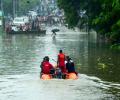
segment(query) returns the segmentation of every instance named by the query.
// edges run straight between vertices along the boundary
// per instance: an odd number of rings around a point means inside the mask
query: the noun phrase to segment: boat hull
[[[52,79],[51,75],[47,74],[43,74],[42,76],[41,74],[41,79],[45,80],[49,80]]]
[[[74,80],[78,79],[78,75],[77,77],[76,73],[68,73],[66,76],[66,78],[62,78],[62,79],[70,79]],[[46,80],[55,79],[49,74],[42,74],[41,77],[41,79]],[[61,79],[61,78],[57,78],[57,79]]]
[[[69,73],[66,75],[66,79],[71,79],[75,80],[78,79],[78,75],[77,77],[76,73]]]

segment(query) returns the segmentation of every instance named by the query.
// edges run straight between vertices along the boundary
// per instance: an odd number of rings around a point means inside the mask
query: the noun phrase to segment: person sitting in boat
[[[44,57],[42,62],[41,62],[40,67],[42,70],[43,63],[45,62],[46,58],[47,57]]]
[[[47,56],[46,55],[43,59],[43,60],[40,66],[41,68],[41,75],[44,74],[54,74],[54,69],[53,65],[49,62],[49,57]]]
[[[60,68],[58,66],[55,70],[55,77],[59,79],[63,78],[62,77],[62,73]]]
[[[66,56],[66,67],[68,75],[70,73],[75,73],[77,76],[77,71],[76,73],[75,68],[73,60],[68,56]]]
[[[57,65],[61,70],[63,78],[67,77],[66,76],[66,73],[65,60],[66,57],[62,50],[59,50],[58,58],[57,63]]]

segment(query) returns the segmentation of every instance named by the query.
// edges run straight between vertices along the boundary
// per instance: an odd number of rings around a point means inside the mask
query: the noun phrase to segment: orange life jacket
[[[65,66],[65,54],[61,53],[58,55],[58,62],[59,66]]]

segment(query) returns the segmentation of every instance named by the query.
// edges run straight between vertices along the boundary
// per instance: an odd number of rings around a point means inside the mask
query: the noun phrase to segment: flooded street
[[[72,30],[64,29],[57,33],[56,39],[52,39],[50,29],[49,27],[46,35],[27,35],[23,34],[9,35],[1,35],[0,38],[0,100],[120,100],[120,76],[119,71],[120,73],[120,54],[115,51],[111,50],[106,46],[96,44],[96,40],[94,35],[89,36],[83,32],[77,32]],[[74,60],[76,65],[76,69],[79,73],[79,80],[66,80],[60,79],[62,80],[54,79],[45,81],[40,79],[39,76],[40,68],[40,64],[44,56],[48,55],[50,58],[50,62],[55,65],[57,63],[53,60],[56,60],[59,49],[62,49],[66,55],[70,55]]]

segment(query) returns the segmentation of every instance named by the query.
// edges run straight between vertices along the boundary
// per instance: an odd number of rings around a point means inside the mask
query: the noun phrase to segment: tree
[[[77,25],[79,18],[80,18],[78,13],[79,11],[79,2],[80,4],[79,0],[76,0],[74,3],[74,0],[58,0],[58,6],[62,9],[64,10],[66,18],[66,22],[68,23],[69,27],[73,28],[73,27]]]
[[[98,16],[95,16],[97,17],[93,19],[93,23],[92,24],[98,27],[96,29],[97,31],[97,32],[104,35],[113,43],[115,43],[120,42],[120,13],[119,15],[120,9],[120,0],[101,0],[101,11]]]
[[[82,20],[79,15],[79,12],[84,10],[85,12],[86,10],[86,16],[88,16],[88,20],[87,20],[89,24],[89,27],[93,29],[99,34],[106,36],[111,42],[111,43],[115,43],[120,42],[120,11],[120,0],[57,0],[58,4],[59,7],[64,10],[66,19],[66,21],[69,25],[69,27],[76,27],[77,23],[78,25],[79,20]]]

